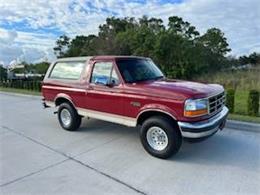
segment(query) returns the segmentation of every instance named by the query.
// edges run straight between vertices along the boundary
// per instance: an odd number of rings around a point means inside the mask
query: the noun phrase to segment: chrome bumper
[[[186,122],[178,122],[179,127],[181,131],[182,136],[188,138],[200,138],[204,137],[209,136],[217,132],[218,130],[223,128],[229,111],[227,107],[225,106],[224,106],[221,112],[216,115],[213,117],[203,121],[190,123]]]

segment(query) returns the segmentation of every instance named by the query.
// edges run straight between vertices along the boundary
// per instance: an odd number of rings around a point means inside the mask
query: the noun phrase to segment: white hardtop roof
[[[106,59],[104,60],[119,58],[136,58],[147,59],[147,57],[133,56],[125,56],[121,55],[123,56],[118,55],[120,56],[112,55],[102,55],[98,56],[87,56],[75,57],[71,57],[59,58],[54,62],[58,62],[75,61],[89,61],[90,59],[99,60]]]
[[[68,61],[88,61],[94,56],[83,56],[79,57],[73,57],[59,58],[55,61],[57,62]]]

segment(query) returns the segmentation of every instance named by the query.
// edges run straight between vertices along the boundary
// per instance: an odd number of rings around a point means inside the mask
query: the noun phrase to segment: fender
[[[177,115],[175,111],[168,107],[164,105],[158,104],[146,104],[148,105],[144,105],[140,110],[136,118],[138,121],[138,119],[140,116],[142,114],[146,112],[153,111],[161,112],[168,115],[172,118],[177,121]]]
[[[64,93],[61,93],[57,94],[57,95],[54,100],[55,105],[57,106],[57,104],[56,103],[59,98],[63,98],[67,100],[72,104],[74,108],[76,108],[74,102],[73,104],[72,98],[68,95]]]

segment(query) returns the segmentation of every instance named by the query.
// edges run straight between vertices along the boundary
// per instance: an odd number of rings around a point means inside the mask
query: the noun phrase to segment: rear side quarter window
[[[62,79],[75,80],[79,80],[82,72],[84,68],[85,64],[85,62],[81,62],[83,61],[79,62],[57,62],[54,66],[49,76],[49,78],[54,79]]]

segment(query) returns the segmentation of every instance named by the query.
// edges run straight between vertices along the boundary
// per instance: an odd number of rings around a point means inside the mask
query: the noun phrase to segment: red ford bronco
[[[42,87],[43,103],[45,107],[57,107],[58,119],[60,124],[63,129],[71,131],[77,130],[80,126],[82,117],[88,117],[125,125],[131,127],[141,126],[140,131],[140,136],[142,144],[146,151],[152,155],[161,158],[167,158],[178,152],[184,138],[190,141],[195,141],[202,140],[216,133],[219,129],[223,129],[228,113],[228,109],[225,105],[225,94],[222,86],[215,84],[204,84],[180,80],[173,80],[167,79],[151,59],[143,57],[123,56],[95,56],[91,57],[78,57],[58,59],[49,68],[44,79]]]

